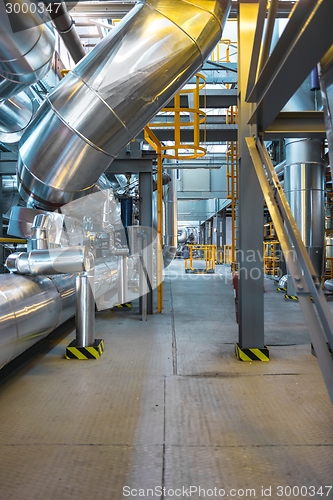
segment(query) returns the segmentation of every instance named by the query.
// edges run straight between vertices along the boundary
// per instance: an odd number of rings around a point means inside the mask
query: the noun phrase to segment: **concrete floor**
[[[132,310],[99,312],[96,318],[96,337],[105,339],[105,351],[99,360],[80,361],[64,359],[65,348],[74,337],[74,333],[44,342],[44,348],[0,384],[0,500],[119,500],[123,498],[151,498],[155,499],[188,498],[333,498],[333,411],[316,359],[310,352],[310,339],[297,303],[286,302],[270,280],[265,281],[266,343],[270,348],[270,363],[242,363],[234,357],[234,344],[237,340],[233,293],[229,269],[219,265],[217,275],[185,275],[180,260],[171,264],[164,283],[164,311],[142,322],[135,304]]]

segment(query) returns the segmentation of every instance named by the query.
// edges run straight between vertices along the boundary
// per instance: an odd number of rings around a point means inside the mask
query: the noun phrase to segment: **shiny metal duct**
[[[324,283],[324,288],[332,292],[333,292],[333,279],[329,279],[331,280],[326,280]]]
[[[6,99],[16,95],[29,86],[43,78],[49,70],[52,62],[55,40],[53,30],[50,23],[44,22],[50,20],[45,13],[40,14],[35,2],[31,0],[9,0],[5,2],[0,2],[0,31],[1,35],[0,54],[0,99]],[[13,12],[20,12],[12,15],[8,13],[11,8]]]
[[[35,216],[33,223],[31,227],[31,250],[46,250],[48,247],[48,231],[50,223],[51,222],[49,216],[45,214],[39,214]]]
[[[333,46],[327,53],[318,66],[319,72],[319,78],[324,112],[324,116],[326,128],[326,134],[328,143],[330,159],[330,163],[331,179],[333,180],[332,164],[333,162]]]
[[[178,243],[177,238],[178,234],[177,227],[177,173],[176,169],[169,169],[169,173],[171,180],[168,186],[168,191],[165,202],[166,210],[166,223],[165,246],[163,252],[164,261],[164,265],[167,266],[171,261],[175,257]]]
[[[45,276],[34,277],[6,274],[0,276],[0,367],[26,350],[39,340],[51,332],[75,313],[75,278],[71,276],[49,278]]]
[[[21,274],[36,275],[48,275],[68,273],[89,271],[93,265],[91,259],[92,256],[86,246],[77,246],[75,247],[54,248],[50,249],[34,250],[30,252],[13,252],[7,259],[5,265],[10,272]]]
[[[79,273],[76,278],[76,346],[81,347],[92,346],[95,339],[95,303],[94,294],[95,290],[94,283],[94,269],[92,269],[86,273]]]
[[[317,276],[321,277],[323,273],[324,252],[325,216],[325,175],[326,167],[321,155],[321,141],[316,139],[289,139],[285,140],[286,152],[286,164],[284,174],[284,190],[289,204],[304,243],[307,249],[315,269]],[[291,280],[288,280],[288,295],[296,295],[291,287]]]
[[[19,190],[21,195],[29,204],[49,209],[54,209],[74,199],[89,193],[96,181],[117,155],[170,100],[201,66],[221,37],[222,29],[229,13],[231,0],[140,0],[115,29],[94,48],[60,83],[42,106],[22,137],[18,162]]]
[[[75,282],[76,278],[75,274],[48,276],[28,276],[16,274],[5,274],[0,276],[0,368],[23,352],[74,315],[76,311],[76,289]],[[95,300],[99,300],[104,293],[111,293],[117,287],[117,259],[111,258],[106,262],[95,262]]]
[[[32,119],[35,109],[33,102],[25,92],[21,92],[21,93],[5,100],[0,101],[0,141],[9,144],[18,143],[24,131]]]
[[[57,8],[50,10],[50,16],[53,22],[54,26],[58,32],[75,64],[79,62],[86,54],[80,39],[76,30],[74,22],[67,10],[65,2],[60,2],[53,4]]]

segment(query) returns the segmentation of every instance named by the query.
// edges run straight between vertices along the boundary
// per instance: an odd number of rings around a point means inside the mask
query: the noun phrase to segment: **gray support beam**
[[[211,225],[211,220],[209,220],[205,222],[205,241],[204,243],[209,245],[210,243],[211,245],[211,234],[212,230]]]
[[[258,12],[258,3],[248,2],[242,0],[239,5],[238,39],[239,43],[239,87],[240,91],[239,102],[239,232],[239,250],[238,254],[239,272],[239,345],[240,349],[257,348],[264,348],[264,308],[263,285],[263,263],[262,259],[263,247],[263,197],[257,177],[246,143],[245,138],[252,135],[252,130],[248,123],[252,109],[252,105],[245,102],[247,81]]]
[[[269,127],[264,131],[264,140],[273,140],[289,138],[302,138],[306,137],[313,138],[325,139],[326,135],[326,130],[323,111],[281,111],[277,116]]]
[[[219,261],[223,262],[223,257],[224,245],[226,245],[226,210],[225,208],[222,212],[218,213],[217,218],[218,216],[217,223],[217,236],[218,246],[217,250],[218,254],[218,261]],[[222,258],[220,258],[220,255],[222,251]]]
[[[119,18],[125,16],[134,6],[137,0],[128,0],[118,1],[110,0],[108,1],[104,0],[99,2],[84,2],[70,1],[66,2],[67,7],[73,15],[81,18],[83,17],[103,19],[104,18]],[[289,16],[290,12],[294,5],[294,0],[284,0],[286,1],[279,2],[278,17],[282,18],[286,18]],[[229,19],[236,19],[238,15],[238,4],[237,0],[233,0],[229,17]]]
[[[139,172],[139,182],[140,204],[140,225],[149,228],[153,228],[152,202],[153,196],[153,183],[152,174],[149,172]],[[152,276],[153,272],[153,264],[152,245],[149,245],[149,237],[145,240],[143,240],[143,246],[148,242],[147,262],[146,264],[148,276]],[[147,303],[147,314],[153,314],[153,295],[152,291],[146,295]],[[140,308],[142,303],[142,299],[140,302]]]
[[[284,31],[261,73],[249,97],[249,101],[256,102],[257,106],[251,118],[251,123],[257,123],[259,131],[265,131],[271,124],[281,110],[333,43],[333,33],[329,20],[333,18],[333,0],[299,0],[295,9]]]
[[[237,128],[238,128],[236,124],[207,124],[205,128],[200,128],[200,142],[205,142],[209,143],[214,142],[237,141]],[[161,142],[172,140],[174,140],[174,130],[171,126],[170,129],[166,128],[162,128],[154,127],[153,130],[156,135]],[[181,129],[180,138],[181,142],[186,143],[193,143],[193,130],[189,129]]]

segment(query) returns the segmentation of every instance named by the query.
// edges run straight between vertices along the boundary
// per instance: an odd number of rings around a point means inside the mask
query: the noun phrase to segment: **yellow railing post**
[[[157,154],[157,236],[158,240],[157,259],[157,311],[161,314],[163,307],[163,257],[162,252],[163,236],[162,232],[163,224],[163,195],[162,172],[162,162],[163,158],[162,149],[162,145],[152,130],[147,125],[144,130],[144,138],[155,150]]]
[[[163,277],[163,257],[162,253],[163,239],[162,229],[163,225],[163,196],[162,173],[162,152],[159,146],[157,153],[157,223],[158,243],[159,241],[157,256],[157,280],[158,284],[157,289],[157,311],[161,314],[163,307],[163,283],[162,285]]]

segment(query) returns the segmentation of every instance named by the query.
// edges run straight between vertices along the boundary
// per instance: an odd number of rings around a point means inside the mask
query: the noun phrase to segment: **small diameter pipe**
[[[39,214],[35,216],[31,229],[31,250],[46,250],[48,247],[48,239],[47,241],[48,233],[48,229],[50,222],[49,215]]]
[[[119,304],[124,304],[128,302],[128,255],[119,255],[118,258],[118,300]]]
[[[62,248],[57,248],[45,250],[33,250],[30,252],[15,252],[8,257],[5,264],[8,270],[13,273],[33,275],[46,275],[63,274],[89,271],[93,266],[93,257],[87,247],[78,246],[74,247]]]
[[[78,274],[76,280],[76,347],[82,347],[93,346],[95,338],[95,314],[94,281],[94,268],[90,270],[90,271]]]
[[[77,64],[86,54],[81,42],[80,38],[76,30],[74,22],[68,12],[66,6],[65,2],[59,2],[55,4],[56,6],[56,10],[54,13],[53,9],[49,9],[48,11],[55,27],[57,30],[65,45],[75,64]]]

